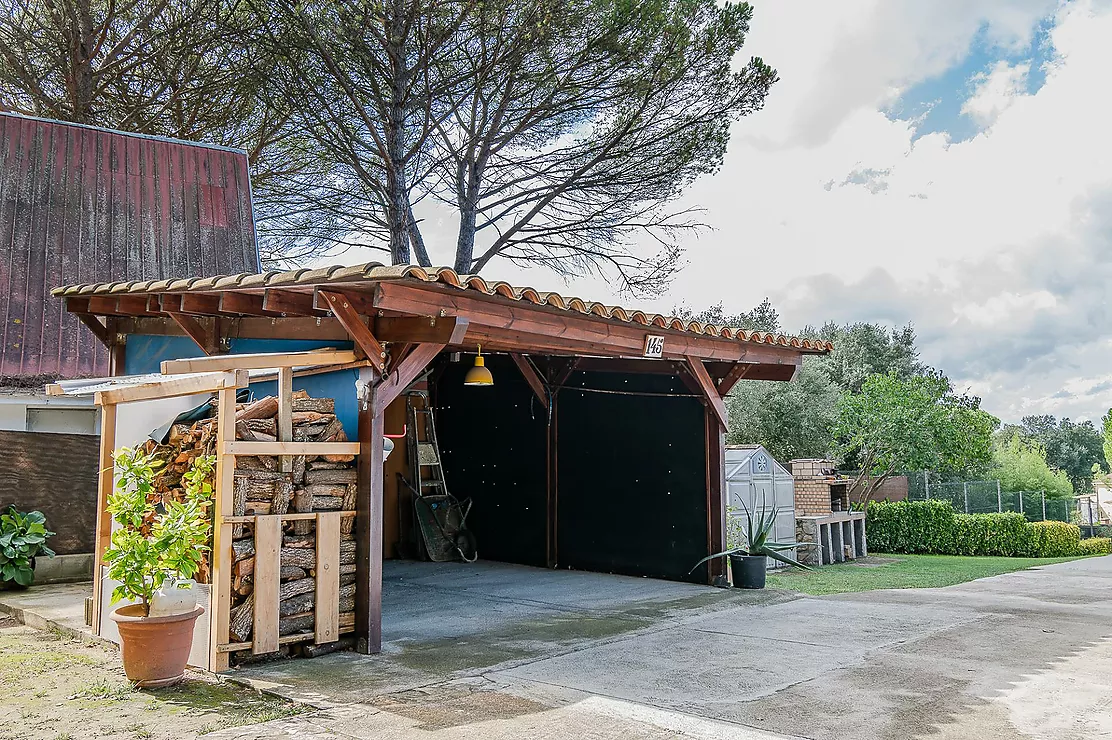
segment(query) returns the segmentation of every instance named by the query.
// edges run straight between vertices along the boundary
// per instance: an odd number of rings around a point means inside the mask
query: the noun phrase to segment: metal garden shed
[[[727,503],[728,519],[744,531],[746,524],[746,509],[755,516],[764,511],[777,510],[776,521],[772,538],[778,542],[796,542],[794,491],[794,480],[790,471],[774,459],[762,445],[744,445],[740,446],[728,446],[725,451],[725,473],[727,485]],[[769,567],[781,567],[777,561],[769,559]]]

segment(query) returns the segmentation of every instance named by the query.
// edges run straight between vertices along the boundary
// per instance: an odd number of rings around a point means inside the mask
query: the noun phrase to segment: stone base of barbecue
[[[816,566],[853,560],[868,555],[865,530],[865,512],[837,512],[822,516],[809,516],[797,517],[796,522],[797,557],[802,564]]]

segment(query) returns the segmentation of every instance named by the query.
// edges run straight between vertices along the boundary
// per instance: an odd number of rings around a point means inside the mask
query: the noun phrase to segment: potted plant
[[[734,586],[739,588],[760,589],[765,587],[767,563],[769,557],[781,562],[806,570],[813,570],[808,566],[800,563],[783,552],[797,547],[797,544],[772,542],[769,538],[773,530],[779,509],[764,509],[756,517],[742,503],[747,525],[743,531],[737,524],[727,530],[727,543],[730,549],[705,557],[697,563],[692,570],[715,558],[728,557]],[[739,519],[730,517],[731,524]]]
[[[19,512],[13,504],[7,513],[0,516],[0,582],[6,587],[26,588],[33,582],[36,555],[43,554],[53,558],[55,553],[45,544],[47,539],[56,533],[46,530],[46,518],[40,511]]]
[[[159,464],[155,457],[129,447],[117,451],[113,457],[118,480],[106,506],[117,525],[104,559],[109,565],[108,576],[119,583],[112,592],[111,604],[124,599],[136,602],[116,609],[109,617],[117,624],[125,673],[137,686],[151,688],[174,685],[182,680],[192,644],[194,622],[204,612],[192,594],[192,576],[197,572],[209,547],[212,526],[210,508],[214,456],[198,456],[182,479],[185,500],[166,499],[155,493],[153,483]]]

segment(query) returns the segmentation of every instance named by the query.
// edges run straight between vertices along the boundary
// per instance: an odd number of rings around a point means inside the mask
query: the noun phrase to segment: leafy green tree
[[[1000,480],[1001,488],[1008,491],[1044,491],[1049,498],[1067,498],[1073,495],[1074,487],[1065,472],[1051,468],[1048,464],[1045,450],[1038,441],[1014,433],[1009,436],[997,435],[994,448],[994,463],[989,475],[993,478]]]
[[[1077,492],[1088,492],[1092,490],[1093,466],[1097,465],[1102,472],[1110,471],[1104,455],[1104,438],[1091,421],[1075,423],[1066,417],[1058,421],[1054,415],[1033,415],[1022,418],[1020,429],[1024,438],[1035,441],[1044,449],[1046,461],[1050,467],[1065,472]]]
[[[1109,471],[1109,466],[1112,466],[1112,408],[1102,418],[1103,444],[1105,463],[1104,469]]]
[[[878,324],[858,323],[841,325],[830,323],[818,329],[807,327],[801,332],[802,336],[830,341],[834,344],[834,350],[829,354],[816,360],[834,383],[848,393],[858,393],[867,379],[874,374],[895,374],[898,378],[907,379],[927,371],[927,367],[920,362],[915,344],[915,332],[910,324],[901,328],[889,329]]]
[[[729,422],[728,443],[733,444],[763,444],[775,458],[784,462],[798,458],[827,458],[834,452],[833,430],[838,418],[838,408],[841,392],[814,363],[805,362],[792,382],[740,381],[732,391],[728,399]]]
[[[900,471],[929,469],[940,470],[961,470],[985,466],[991,458],[991,435],[999,421],[980,410],[976,399],[954,395],[948,381],[939,375],[903,378],[894,370],[886,374],[874,374],[863,381],[860,392],[844,395],[839,405],[839,417],[834,432],[842,457],[855,460],[861,471],[853,485],[861,489],[866,501],[885,480]]]
[[[778,312],[766,297],[760,304],[749,311],[735,314],[727,314],[721,301],[702,311],[695,312],[688,308],[676,308],[672,311],[676,316],[686,321],[697,321],[701,323],[771,333],[783,333]]]

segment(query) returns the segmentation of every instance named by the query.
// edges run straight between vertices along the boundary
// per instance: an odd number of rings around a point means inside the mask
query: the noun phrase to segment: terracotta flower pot
[[[179,683],[183,678],[191,647],[195,620],[204,612],[204,608],[199,606],[191,612],[161,617],[142,617],[143,605],[123,606],[111,613],[110,618],[116,623],[121,639],[122,660],[127,678],[141,688],[161,688]]]

